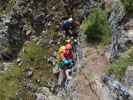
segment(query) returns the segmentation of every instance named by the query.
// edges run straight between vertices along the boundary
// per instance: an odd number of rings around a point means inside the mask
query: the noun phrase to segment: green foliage
[[[59,33],[57,32],[50,32],[51,36],[53,39],[57,39],[59,35]]]
[[[125,7],[127,12],[133,11],[133,0],[121,0]]]
[[[12,64],[8,66],[10,68],[8,70],[2,73],[1,71],[0,74],[0,100],[15,100],[16,93],[17,91],[20,87],[17,79],[21,76],[22,72],[18,66],[14,63],[15,64]]]
[[[26,42],[23,47],[22,51],[20,52],[19,56],[23,61],[24,62],[21,68],[23,69],[21,70],[24,70],[30,67],[31,68],[33,68],[35,74],[33,75],[32,79],[35,80],[39,79],[43,81],[46,80],[50,79],[52,76],[52,68],[51,66],[47,64],[47,59],[49,55],[48,50],[48,48],[44,48],[32,41],[28,42]]]
[[[125,53],[117,60],[111,64],[109,70],[108,68],[107,74],[111,75],[115,75],[117,78],[121,79],[121,77],[125,74],[126,68],[127,70],[128,65],[132,65],[133,63],[133,49],[130,49],[129,51]]]
[[[47,48],[44,48],[32,41],[25,43],[22,50],[21,51],[19,55],[19,58],[21,58],[23,62],[24,63],[20,66],[19,67],[16,63],[16,61],[12,62],[14,63],[8,66],[8,70],[4,72],[0,72],[0,100],[17,100],[15,99],[16,95],[16,92],[23,89],[23,83],[20,82],[21,78],[23,80],[25,73],[25,69],[30,67],[31,68],[33,69],[33,73],[34,73],[31,79],[33,81],[34,85],[40,86],[40,84],[42,85],[41,86],[47,85],[46,84],[51,78],[52,76],[52,72],[51,68],[53,68],[47,64],[45,58],[46,60],[45,56],[47,57],[48,55]],[[28,91],[24,91],[23,95],[23,100],[32,100],[32,93],[31,93]],[[42,82],[38,83],[35,81],[39,79]],[[47,82],[45,83],[43,82]],[[8,52],[8,49],[7,50]]]
[[[33,64],[40,64],[44,59],[45,54],[46,56],[46,50],[48,50],[41,47],[38,45],[37,46],[35,42],[28,42],[26,43],[25,43],[23,48],[24,52],[23,50],[20,54],[20,57],[25,61],[30,63],[31,62]]]
[[[111,30],[107,21],[106,15],[105,14],[102,10],[98,9],[94,9],[90,14],[83,22],[81,26],[81,28],[86,35],[87,37],[87,41],[89,42],[98,43],[102,42],[106,44],[107,43],[110,41]]]
[[[15,4],[16,2],[16,0],[4,0],[0,1],[0,15],[7,14],[10,10],[11,12],[11,10]]]

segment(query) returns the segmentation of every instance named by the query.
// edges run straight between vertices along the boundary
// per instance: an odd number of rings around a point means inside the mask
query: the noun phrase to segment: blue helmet
[[[65,66],[66,65],[70,64],[70,61],[65,59],[63,62]]]

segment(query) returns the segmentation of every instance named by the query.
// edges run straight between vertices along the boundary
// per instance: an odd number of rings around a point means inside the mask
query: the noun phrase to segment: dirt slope
[[[110,100],[106,98],[108,98],[108,96],[107,91],[103,88],[101,83],[100,80],[100,75],[101,77],[103,73],[106,68],[107,64],[108,64],[105,55],[104,57],[104,53],[103,51],[105,50],[100,50],[100,52],[98,51],[97,50],[94,46],[87,45],[84,40],[83,42],[82,40],[82,46],[83,56],[82,61],[84,61],[80,63],[82,63],[78,73],[76,77],[76,85],[77,91],[79,98],[79,100]]]

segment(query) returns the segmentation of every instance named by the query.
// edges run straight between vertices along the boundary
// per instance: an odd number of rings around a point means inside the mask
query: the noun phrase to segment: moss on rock
[[[21,87],[21,85],[20,87],[18,80],[20,76],[21,78],[22,73],[21,69],[17,66],[18,65],[14,63],[12,64],[11,64],[7,67],[9,67],[7,71],[3,72],[0,72],[0,100],[15,100],[17,90]]]
[[[109,69],[107,70],[107,74],[110,75],[114,75],[118,78],[121,79],[123,75],[124,75],[126,70],[128,66],[133,64],[133,48],[130,48],[129,50],[122,54],[119,58],[120,59],[118,59],[110,65]]]
[[[32,42],[27,42],[25,43],[23,48],[22,51],[21,51],[19,56],[23,61],[22,67],[23,69],[24,70],[28,68],[32,68],[34,73],[33,78],[32,76],[33,81],[39,80],[44,81],[49,81],[47,80],[51,79],[52,75],[52,68],[51,66],[47,64],[47,59],[49,56],[48,52],[48,48],[41,47],[41,46],[36,44],[35,42],[31,41]]]

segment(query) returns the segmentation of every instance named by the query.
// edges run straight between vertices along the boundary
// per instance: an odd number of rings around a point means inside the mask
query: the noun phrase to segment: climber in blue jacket
[[[71,18],[68,19],[63,21],[62,25],[61,23],[61,29],[60,27],[61,32],[63,32],[65,36],[69,36],[73,33],[70,31],[72,29],[73,23],[73,19]]]

